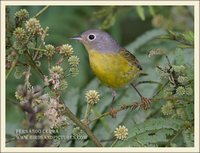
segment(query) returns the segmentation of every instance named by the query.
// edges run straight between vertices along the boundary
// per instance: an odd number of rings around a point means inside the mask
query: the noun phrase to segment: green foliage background
[[[172,32],[167,35],[169,30],[183,34],[194,31],[194,8],[185,6],[172,6],[140,7],[131,6],[127,7],[89,6],[50,6],[43,14],[38,17],[42,26],[50,28],[46,42],[56,46],[67,43],[72,45],[77,56],[80,57],[81,63],[79,67],[80,72],[78,76],[68,81],[69,86],[62,96],[66,104],[78,118],[82,119],[86,108],[84,95],[87,90],[95,89],[101,93],[101,101],[93,108],[93,112],[91,118],[97,116],[102,113],[109,110],[111,99],[111,91],[99,82],[93,74],[89,66],[87,53],[83,46],[77,42],[67,39],[73,36],[77,36],[87,29],[100,28],[105,30],[111,34],[119,43],[126,48],[136,56],[140,62],[144,70],[149,75],[139,78],[136,82],[147,80],[157,81],[161,84],[142,84],[137,87],[142,92],[144,96],[150,98],[155,94],[159,87],[167,81],[160,78],[160,74],[156,70],[156,65],[164,66],[167,62],[163,56],[148,57],[149,51],[158,48],[164,51],[169,58],[171,63],[179,65],[186,65],[191,68],[187,73],[193,81],[194,59],[194,48],[190,46],[185,45],[183,37],[179,38],[176,34],[177,39],[172,40]],[[141,109],[132,111],[130,110],[122,111],[117,114],[117,118],[114,119],[109,116],[98,121],[91,126],[92,130],[99,140],[103,140],[112,138],[114,129],[120,124],[124,124],[129,130],[129,136],[126,141],[118,142],[115,146],[131,146],[135,147],[154,146],[193,146],[193,132],[186,130],[183,133],[181,127],[186,120],[165,116],[161,111],[161,107],[166,104],[166,100],[161,98],[167,93],[163,90],[158,96],[162,100],[151,104],[151,109],[145,111]],[[19,129],[25,116],[24,112],[17,106],[12,103],[16,101],[14,94],[18,85],[23,83],[23,79],[14,79],[14,70],[6,82],[6,132],[9,137],[15,135],[15,129]],[[130,104],[135,101],[139,101],[140,99],[136,92],[130,86],[117,90],[117,94],[116,107],[126,104]],[[29,11],[31,18],[45,6],[9,6],[7,8],[9,15],[9,20],[14,26],[14,13],[23,7]],[[93,146],[90,140],[82,142],[68,142],[62,141],[59,146]],[[31,84],[42,84],[42,80],[32,72]],[[62,134],[70,135],[73,127],[68,127],[67,130],[61,131]],[[189,110],[191,117],[190,123],[193,123],[193,103],[191,103],[191,110]],[[47,72],[45,65],[46,61],[44,60],[40,68]],[[101,144],[109,147],[112,141],[106,141]],[[9,146],[17,146],[13,141],[6,144]],[[165,36],[165,38],[161,38],[161,35]]]

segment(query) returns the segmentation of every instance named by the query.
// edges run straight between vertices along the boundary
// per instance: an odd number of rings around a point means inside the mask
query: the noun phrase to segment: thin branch
[[[100,142],[92,132],[89,128],[90,127],[88,127],[81,122],[71,111],[66,105],[62,99],[61,98],[61,102],[65,105],[65,111],[68,117],[75,123],[77,123],[75,124],[81,128],[81,129],[85,131],[90,138],[97,147],[102,147],[102,144]]]
[[[34,18],[36,18],[42,14],[42,13],[48,9],[49,5],[46,6],[35,15]]]
[[[160,82],[154,81],[148,80],[150,81],[141,81],[135,84],[135,86],[137,86],[141,84],[147,84],[145,83],[152,84],[162,84]]]
[[[18,62],[18,57],[13,61],[12,66],[13,67],[11,67],[6,75],[6,80],[7,80],[9,76],[17,64]]]
[[[167,61],[170,68],[172,67],[172,66],[169,59],[167,55],[165,55],[165,57]]]
[[[12,136],[11,138],[7,139],[6,140],[6,144],[12,142],[16,140],[16,137]]]
[[[44,75],[40,68],[36,65],[31,56],[28,52],[25,52],[25,54],[27,57],[28,59],[29,57],[29,62],[32,67],[39,73],[42,79],[44,79]]]
[[[125,105],[127,104],[122,105],[120,108],[116,109],[116,114],[121,111],[129,109],[134,110],[138,108],[144,108],[144,103],[140,102],[136,101],[138,102],[134,102],[131,104]],[[182,100],[181,98],[177,97],[162,97],[164,98],[159,98],[151,99],[151,102],[157,102],[164,99],[165,100]],[[109,115],[111,115],[110,112],[105,112],[107,113],[104,113],[96,118],[90,121],[89,124],[90,124]]]
[[[114,146],[118,141],[118,139],[114,140],[114,141],[111,145],[111,147],[115,147]]]
[[[29,48],[33,50],[45,52],[46,50],[45,49],[37,48]]]
[[[83,119],[84,123],[88,124],[86,123],[88,123],[88,119],[90,115],[92,107],[92,105],[87,103],[87,105],[85,113],[84,120]]]
[[[17,101],[10,98],[6,98],[6,102],[10,102],[8,103],[13,104],[19,106],[20,106],[20,103],[19,102],[15,102]]]
[[[176,139],[179,134],[182,134],[180,133],[184,130],[182,129],[181,129],[171,138],[173,139],[170,139],[166,145],[166,147],[169,147],[172,142]]]
[[[104,113],[98,117],[90,121],[89,124],[98,120],[106,116],[110,115],[110,112],[105,112],[107,113]],[[120,110],[117,110],[118,113]]]
[[[154,98],[156,96],[168,85],[169,81],[168,81],[155,93],[152,97]]]

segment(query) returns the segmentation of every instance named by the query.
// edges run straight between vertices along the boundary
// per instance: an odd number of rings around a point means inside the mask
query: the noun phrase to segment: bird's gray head
[[[114,53],[119,52],[121,47],[118,44],[109,34],[103,31],[99,30],[88,30],[84,32],[80,35],[81,36],[70,38],[72,39],[79,40],[85,46],[88,51],[92,50],[94,51],[98,51],[104,53]]]

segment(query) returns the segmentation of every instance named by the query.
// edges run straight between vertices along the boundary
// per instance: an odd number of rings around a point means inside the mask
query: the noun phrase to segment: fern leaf
[[[183,131],[182,133],[185,144],[187,147],[193,147],[194,145],[194,133],[192,133],[189,131]]]
[[[169,118],[170,119],[160,118],[156,118],[154,119],[150,119],[146,121],[143,123],[141,123],[136,125],[135,124],[133,128],[129,130],[129,136],[132,137],[136,136],[138,134],[143,133],[147,131],[157,130],[164,129],[169,129],[178,130],[180,127],[182,123],[182,121],[177,119],[173,119]]]
[[[127,140],[117,144],[116,146],[150,146],[153,144],[158,144],[168,142],[167,136],[170,136],[174,134],[174,131],[176,131],[180,129],[182,124],[182,121],[177,119],[167,118],[168,119],[162,118],[156,118],[154,119],[150,119],[142,123],[136,125],[135,124],[133,128],[129,129],[129,137]]]

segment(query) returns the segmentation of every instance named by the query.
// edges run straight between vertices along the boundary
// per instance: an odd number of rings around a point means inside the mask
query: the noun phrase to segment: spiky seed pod
[[[176,94],[180,96],[185,95],[186,92],[184,87],[183,86],[179,86],[176,90]]]
[[[71,55],[72,57],[73,51],[74,53],[72,46],[68,44],[65,44],[61,46],[60,49],[60,54],[64,54],[63,55],[68,57],[68,59]]]
[[[26,37],[26,33],[24,29],[20,27],[17,27],[13,33],[14,37],[15,35],[16,40],[21,41],[25,39]]]
[[[72,56],[70,57],[69,57],[68,61],[70,66],[73,67],[77,67],[80,62],[80,59],[76,56]]]
[[[29,12],[25,9],[21,9],[15,13],[15,17],[19,19],[20,20],[24,20],[28,19],[29,16]]]
[[[49,44],[47,45],[45,45],[45,49],[46,49],[44,53],[43,51],[44,55],[46,55],[48,57],[52,57],[54,55],[55,51],[55,47],[53,45]]]
[[[27,30],[27,31],[31,33],[32,34],[38,34],[36,33],[40,32],[41,28],[40,21],[35,18],[31,18],[27,21],[26,22],[25,26]]]
[[[85,95],[86,101],[88,104],[93,105],[99,102],[100,98],[100,94],[95,90],[91,90],[87,91]]]
[[[128,136],[128,129],[123,125],[121,126],[120,124],[119,127],[116,128],[114,132],[114,136],[119,140],[125,140]]]

